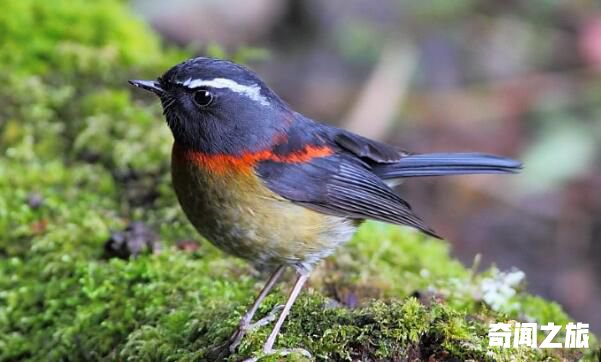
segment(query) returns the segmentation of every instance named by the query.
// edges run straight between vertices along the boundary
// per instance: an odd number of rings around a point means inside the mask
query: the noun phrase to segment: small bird
[[[132,85],[154,93],[160,98],[167,123],[174,136],[171,167],[173,187],[185,214],[201,235],[225,252],[247,260],[258,267],[272,269],[273,273],[229,340],[228,349],[233,353],[250,327],[252,319],[260,304],[274,286],[286,267],[292,267],[297,273],[296,281],[274,327],[263,347],[264,354],[275,353],[273,346],[284,321],[316,263],[333,253],[337,247],[347,242],[363,220],[369,219],[413,227],[433,237],[440,237],[414,213],[409,204],[394,192],[390,185],[409,177],[473,174],[494,174],[517,173],[521,168],[521,163],[512,159],[480,153],[445,153],[413,154],[335,127],[317,122],[293,110],[253,72],[245,67],[226,60],[203,57],[197,57],[174,66],[155,81],[131,80]]]

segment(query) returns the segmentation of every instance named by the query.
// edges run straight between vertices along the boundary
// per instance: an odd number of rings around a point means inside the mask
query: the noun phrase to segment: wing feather
[[[274,192],[291,201],[320,212],[355,219],[372,219],[391,223],[411,226],[435,237],[440,237],[420,219],[412,210],[409,204],[396,194],[363,163],[351,157],[341,154],[336,154],[331,156],[312,160],[307,163],[283,163],[271,161],[262,162],[257,169],[259,175],[268,187]]]
[[[335,128],[335,131],[334,140],[337,145],[343,149],[359,157],[373,162],[386,164],[387,163],[394,163],[400,160],[406,154],[395,147],[363,137],[353,133]]]

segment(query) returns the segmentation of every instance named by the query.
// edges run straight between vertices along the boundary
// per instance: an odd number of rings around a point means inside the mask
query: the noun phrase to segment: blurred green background
[[[0,301],[0,360],[40,359],[41,355],[51,360],[119,358],[198,359],[216,338],[224,340],[260,286],[249,267],[203,243],[182,215],[169,184],[170,135],[157,100],[129,88],[127,78],[154,78],[176,63],[196,54],[228,57],[249,65],[298,112],[416,152],[473,151],[496,153],[525,161],[522,175],[411,179],[398,189],[428,223],[449,241],[453,252],[468,269],[447,257],[448,245],[401,228],[367,224],[351,244],[321,266],[308,285],[317,291],[301,297],[298,315],[292,315],[288,335],[331,357],[362,351],[356,338],[366,345],[381,343],[374,355],[390,356],[389,347],[409,343],[450,353],[475,358],[487,355],[486,322],[504,320],[568,321],[557,305],[530,296],[524,290],[559,302],[574,320],[591,324],[591,331],[601,333],[601,121],[601,5],[591,1],[459,1],[258,0],[247,2],[229,0],[177,1],[71,0],[0,0]],[[526,272],[528,285],[509,285],[502,303],[487,300],[482,286],[492,280],[501,285],[520,272],[503,273],[489,267],[493,264],[506,271],[514,266]],[[258,332],[242,347],[241,356],[258,349],[267,330]],[[520,351],[520,360],[545,359],[545,352]],[[331,333],[324,343],[304,339],[307,333],[324,334]],[[357,325],[368,315],[376,322],[369,332]],[[323,299],[351,308],[323,309]],[[122,261],[134,249],[147,252],[141,257]],[[389,327],[387,315],[394,314],[403,325]],[[323,317],[323,325],[314,325],[302,315]],[[404,303],[366,305],[371,298]],[[284,297],[276,293],[261,314]],[[382,327],[389,332],[388,340],[377,333]],[[416,324],[407,332],[404,323]]]

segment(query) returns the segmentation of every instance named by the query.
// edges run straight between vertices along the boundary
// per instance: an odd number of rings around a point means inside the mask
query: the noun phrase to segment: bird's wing
[[[347,131],[336,129],[335,134],[331,137],[342,152],[346,152],[357,157],[367,163],[373,173],[382,179],[392,179],[409,177],[430,176],[464,175],[469,174],[499,174],[516,173],[521,170],[522,164],[515,160],[494,155],[479,153],[443,153],[413,154],[401,151],[392,146],[365,138]]]
[[[397,162],[409,153],[404,152],[393,146],[366,138],[350,132],[333,128],[334,134],[330,137],[334,139],[335,144],[343,150],[352,154],[364,160],[369,163],[378,163],[387,164]]]
[[[322,213],[355,219],[372,219],[397,224],[412,226],[430,235],[438,237],[434,231],[424,224],[422,220],[413,213],[409,204],[393,192],[381,179],[371,172],[368,165],[355,157],[341,153],[334,153],[326,157],[318,157],[300,162],[283,162],[271,160],[261,162],[257,167],[256,172],[270,190],[293,202]]]

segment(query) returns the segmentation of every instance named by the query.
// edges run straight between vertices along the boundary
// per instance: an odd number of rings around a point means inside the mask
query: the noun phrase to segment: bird
[[[440,238],[391,187],[402,179],[415,177],[475,174],[510,174],[519,172],[523,164],[513,159],[482,153],[412,153],[312,119],[295,111],[249,68],[227,60],[208,57],[194,57],[174,66],[155,80],[129,80],[132,85],[155,94],[160,100],[165,118],[174,138],[171,161],[172,184],[179,202],[188,219],[202,236],[224,252],[246,260],[258,268],[271,270],[271,275],[227,342],[227,350],[232,354],[252,325],[252,320],[261,303],[274,287],[287,267],[295,270],[296,278],[285,304],[262,349],[265,354],[287,351],[273,349],[279,331],[315,265],[351,239],[358,226],[366,219],[413,227],[430,236]]]

